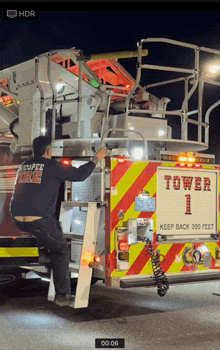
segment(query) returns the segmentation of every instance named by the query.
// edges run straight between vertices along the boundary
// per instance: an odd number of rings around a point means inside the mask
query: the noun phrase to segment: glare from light
[[[99,256],[95,256],[95,259],[94,259],[96,263],[100,263],[101,261],[101,257]]]
[[[94,255],[93,253],[89,251],[86,251],[82,254],[81,263],[83,266],[89,265],[89,264],[94,262]]]
[[[44,135],[45,135],[46,131],[46,128],[42,128],[41,130]]]
[[[41,280],[43,281],[50,282],[50,280],[51,279],[47,278],[42,277]]]
[[[158,135],[160,136],[164,136],[165,135],[165,131],[161,129],[161,130],[158,131]]]
[[[144,154],[143,148],[137,147],[133,149],[131,155],[134,160],[141,160],[143,158],[143,154]]]
[[[76,225],[80,225],[81,223],[81,221],[77,219],[75,219],[74,222]]]
[[[189,157],[188,160],[190,162],[195,162],[195,158],[193,157]]]
[[[220,70],[220,65],[216,64],[211,64],[213,65],[210,65],[208,69],[210,73],[215,74]]]
[[[179,161],[183,162],[187,161],[187,158],[183,156],[180,156],[179,159]]]
[[[57,93],[59,94],[63,93],[65,87],[63,83],[57,83],[56,86]]]

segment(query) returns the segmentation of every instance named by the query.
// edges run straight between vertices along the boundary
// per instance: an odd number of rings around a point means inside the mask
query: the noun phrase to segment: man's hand
[[[96,153],[96,157],[100,160],[105,158],[107,156],[106,151],[106,147],[101,147],[103,148],[98,149]]]

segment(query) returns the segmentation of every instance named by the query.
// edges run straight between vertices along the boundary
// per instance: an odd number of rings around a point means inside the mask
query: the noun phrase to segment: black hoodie
[[[94,162],[89,162],[83,165],[78,168],[74,167],[64,166],[55,160],[42,157],[35,157],[22,163],[18,170],[13,193],[10,204],[10,212],[12,216],[40,216],[42,217],[51,216],[55,214],[58,195],[60,184],[64,181],[81,182],[91,175],[96,166]]]

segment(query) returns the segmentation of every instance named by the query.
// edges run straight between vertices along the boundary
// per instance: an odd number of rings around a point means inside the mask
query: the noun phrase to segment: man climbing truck
[[[14,224],[22,231],[30,233],[37,237],[38,247],[44,247],[50,251],[50,256],[53,263],[53,276],[56,294],[55,299],[55,303],[61,306],[69,305],[74,301],[74,297],[71,293],[71,287],[69,275],[69,248],[61,228],[54,217],[59,189],[61,181],[84,181],[94,170],[98,161],[106,156],[104,147],[96,152],[96,155],[87,163],[77,168],[73,167],[67,168],[51,159],[52,153],[51,141],[46,136],[40,136],[34,139],[33,144],[34,157],[21,165],[18,171],[10,205],[10,210]]]
[[[41,278],[49,281],[48,300],[65,303],[74,308],[87,308],[89,301],[90,288],[97,280],[112,288],[148,287],[156,285],[159,296],[164,296],[173,283],[220,280],[220,216],[219,209],[220,183],[219,179],[220,165],[215,163],[215,156],[204,152],[209,146],[209,120],[215,107],[220,106],[220,99],[210,106],[203,104],[207,84],[211,84],[215,89],[219,89],[220,83],[203,72],[209,57],[219,59],[220,51],[164,38],[148,38],[138,42],[137,51],[119,52],[86,56],[81,51],[74,48],[47,52],[28,61],[0,71],[0,134],[4,135],[0,147],[0,287],[11,285],[21,278]],[[147,47],[149,43],[151,60],[155,52],[163,57],[164,49],[173,56],[175,48],[185,59],[183,67],[149,64]],[[135,80],[121,64],[126,59],[131,59],[138,70]],[[44,135],[50,139],[52,143],[38,153],[33,144],[38,140],[45,140]],[[54,266],[42,258],[42,246],[49,249]],[[70,293],[68,268],[71,282],[76,288],[74,303]],[[179,122],[179,136],[174,137],[171,126]],[[175,102],[176,110],[171,110],[171,101]],[[70,245],[69,263],[66,242]],[[160,70],[168,80],[160,79]],[[32,145],[37,153],[32,157]],[[13,219],[12,223],[9,207],[10,202]],[[99,158],[95,167],[94,155]],[[58,293],[69,295],[58,298]],[[182,92],[183,102],[178,106]],[[105,158],[105,145],[109,154]],[[149,84],[144,85],[146,76]]]

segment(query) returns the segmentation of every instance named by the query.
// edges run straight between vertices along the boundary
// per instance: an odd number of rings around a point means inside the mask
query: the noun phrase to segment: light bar
[[[171,161],[178,162],[180,166],[184,166],[184,165],[193,163],[196,164],[215,164],[215,157],[212,155],[204,154],[200,154],[191,152],[185,153],[175,154],[171,152],[166,151],[162,151],[164,152],[161,152],[161,160],[164,161]]]

